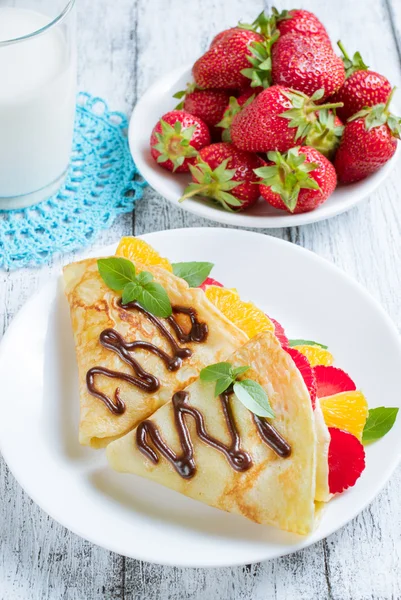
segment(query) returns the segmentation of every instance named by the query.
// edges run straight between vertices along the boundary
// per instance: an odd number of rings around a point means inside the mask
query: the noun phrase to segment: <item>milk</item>
[[[29,39],[0,47],[0,209],[24,206],[48,197],[57,190],[67,170],[71,150],[75,104],[75,89],[76,71],[74,46],[67,43],[64,31],[59,25]],[[31,34],[49,23],[49,17],[27,9],[8,7],[0,9],[0,42]]]

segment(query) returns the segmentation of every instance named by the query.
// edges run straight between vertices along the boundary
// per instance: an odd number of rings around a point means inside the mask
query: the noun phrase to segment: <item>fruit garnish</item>
[[[360,440],[362,440],[362,436],[368,414],[368,405],[365,397],[361,391],[349,391],[340,393],[320,399],[320,404],[323,414],[325,422],[328,427],[334,427],[346,431],[354,435]]]
[[[313,409],[315,408],[316,396],[316,381],[313,369],[309,363],[308,359],[296,349],[288,347],[289,348],[284,348],[292,358],[303,378],[306,386],[309,392]]]
[[[329,432],[331,438],[329,448],[328,462],[329,464],[329,489],[331,494],[340,493],[348,488],[353,486],[365,468],[365,453],[364,448],[360,441],[353,435],[338,428],[330,427]]]
[[[296,345],[292,347],[294,347],[305,356],[308,360],[312,367],[319,365],[330,366],[334,363],[334,357],[328,350],[316,345]]]
[[[256,307],[253,303],[242,301],[238,293],[234,290],[211,285],[205,288],[205,293],[210,302],[216,306],[224,315],[251,338],[260,333],[266,331],[270,331],[274,333],[275,327],[271,320],[266,316],[264,312]]]
[[[168,271],[172,272],[172,266],[167,258],[162,257],[159,253],[142,239],[134,237],[126,236],[121,239],[116,251],[116,256],[127,258],[142,266],[158,266],[163,268]]]
[[[317,398],[322,398],[343,392],[352,391],[356,390],[355,384],[347,373],[341,369],[333,366],[327,366],[319,365],[313,368],[316,379],[317,393]]]
[[[275,329],[274,332],[276,336],[280,342],[283,347],[288,347],[289,343],[289,341],[285,333],[285,331],[281,324],[273,318],[269,317],[269,318],[273,324]]]
[[[212,286],[223,287],[225,286],[213,278],[207,277],[206,279],[199,287],[204,290],[209,286]]]

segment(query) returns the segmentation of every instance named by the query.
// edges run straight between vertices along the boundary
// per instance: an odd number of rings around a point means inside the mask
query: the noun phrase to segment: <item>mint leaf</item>
[[[214,265],[213,263],[207,262],[181,262],[179,263],[173,263],[172,266],[174,275],[183,279],[187,282],[190,287],[197,287],[201,285],[209,275]]]
[[[234,382],[234,392],[237,397],[245,407],[257,416],[274,418],[274,413],[271,407],[266,393],[260,384],[250,379]]]
[[[362,441],[365,443],[380,439],[390,431],[394,424],[398,413],[399,408],[379,407],[377,408],[369,409],[368,417],[363,432]]]
[[[137,282],[141,285],[145,285],[150,282],[153,281],[154,278],[152,274],[146,271],[141,271],[137,276]]]
[[[141,287],[139,286],[137,282],[130,282],[124,287],[122,295],[122,304],[124,305],[137,300],[141,292]]]
[[[122,291],[126,284],[135,280],[136,274],[135,267],[133,263],[127,259],[119,257],[109,257],[111,258],[99,259],[97,262],[99,273],[103,280],[109,288],[115,291]]]
[[[215,390],[215,397],[216,397],[223,393],[233,382],[234,381],[232,377],[228,376],[221,378],[216,381]]]
[[[239,366],[241,367],[231,368],[231,375],[233,379],[235,379],[240,375],[244,373],[249,370],[250,367],[248,366]]]
[[[137,299],[138,302],[145,310],[158,317],[168,318],[172,313],[172,307],[167,293],[159,283],[154,282],[150,282],[141,286],[138,284],[139,293]]]
[[[297,339],[291,339],[293,340],[289,340],[289,346],[291,347],[300,345],[304,345],[317,346],[323,348],[321,349],[326,349],[329,347],[325,345],[311,340]]]
[[[209,366],[204,368],[200,372],[200,379],[204,381],[216,381],[219,379],[227,377],[231,377],[231,364],[227,362],[221,362]]]

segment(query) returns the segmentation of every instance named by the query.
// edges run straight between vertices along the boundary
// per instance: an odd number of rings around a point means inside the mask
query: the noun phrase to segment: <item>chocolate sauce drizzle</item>
[[[197,434],[202,441],[224,454],[232,468],[240,473],[251,468],[252,460],[249,454],[241,449],[241,440],[231,410],[229,400],[232,390],[228,389],[220,397],[226,424],[232,442],[227,445],[211,436],[206,429],[203,414],[193,406],[188,405],[189,392],[183,391],[175,393],[172,399],[175,423],[181,446],[182,452],[179,456],[169,447],[163,439],[158,429],[151,420],[146,420],[140,423],[136,432],[136,442],[140,451],[156,465],[160,461],[156,449],[171,463],[179,475],[185,479],[190,479],[196,474],[196,467],[192,442],[185,419],[186,415],[191,416],[195,422]],[[291,448],[274,427],[259,417],[253,415],[254,420],[261,438],[275,453],[284,458],[291,454]],[[149,438],[156,450],[148,442]]]
[[[196,474],[196,466],[193,453],[193,446],[185,420],[185,415],[191,416],[195,421],[197,434],[202,441],[224,454],[232,468],[239,472],[248,470],[252,465],[251,457],[240,448],[240,437],[235,424],[229,404],[229,395],[226,391],[220,395],[224,416],[231,440],[228,446],[209,435],[206,429],[202,413],[197,409],[187,404],[189,393],[185,391],[181,391],[174,394],[172,399],[176,427],[182,449],[182,454],[178,455],[166,444],[155,425],[149,419],[140,423],[137,429],[136,438],[139,449],[144,454],[156,465],[159,461],[158,453],[146,442],[148,436],[159,451],[174,467],[178,474],[185,479],[191,479]]]
[[[135,302],[124,304],[120,303],[121,308],[128,310],[136,310],[140,312],[150,321],[154,324],[169,344],[173,355],[168,354],[160,348],[149,342],[138,340],[129,343],[115,329],[105,329],[98,338],[102,346],[116,353],[120,359],[130,366],[134,372],[134,376],[120,371],[114,371],[101,366],[89,369],[86,376],[87,389],[90,393],[101,400],[113,414],[122,414],[125,410],[125,404],[121,398],[119,388],[116,389],[113,400],[105,394],[97,389],[95,383],[95,375],[102,375],[106,377],[125,381],[149,393],[157,391],[160,387],[160,381],[153,375],[144,370],[131,354],[137,349],[146,350],[160,358],[165,364],[169,371],[176,371],[181,367],[183,359],[190,357],[192,353],[190,348],[181,347],[162,321]],[[180,343],[194,342],[201,343],[206,340],[208,333],[207,324],[198,322],[196,309],[177,306],[173,308],[173,315],[168,317],[167,321],[174,331]],[[174,314],[188,314],[191,324],[190,330],[186,333],[174,318]]]

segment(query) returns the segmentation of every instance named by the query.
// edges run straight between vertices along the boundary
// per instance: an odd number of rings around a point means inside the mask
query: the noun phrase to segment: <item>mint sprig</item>
[[[215,381],[215,397],[221,394],[233,384],[233,390],[238,399],[245,407],[257,416],[264,417],[274,418],[274,413],[270,405],[268,397],[265,391],[261,385],[252,379],[246,379],[238,380],[238,377],[248,371],[250,367],[246,366],[234,367],[228,362],[221,362],[209,366],[201,370],[200,375],[200,380],[208,382]]]
[[[363,432],[362,440],[364,444],[370,442],[380,439],[390,431],[394,424],[399,410],[398,408],[382,407],[369,409],[368,417]]]
[[[155,316],[165,318],[171,316],[172,312],[172,307],[167,292],[159,283],[155,282],[152,274],[146,271],[136,274],[135,265],[127,259],[120,257],[109,257],[111,258],[99,259],[97,262],[99,273],[103,280],[109,288],[122,294],[122,303],[125,304],[136,301],[143,308]]]
[[[292,347],[302,345],[316,346],[321,348],[324,349],[328,349],[328,346],[317,342],[316,341],[301,339],[290,339],[289,342],[289,346]]]
[[[207,262],[185,262],[173,263],[172,266],[174,275],[183,279],[187,282],[190,287],[197,287],[201,285],[206,279],[209,275],[214,265],[213,263]]]

